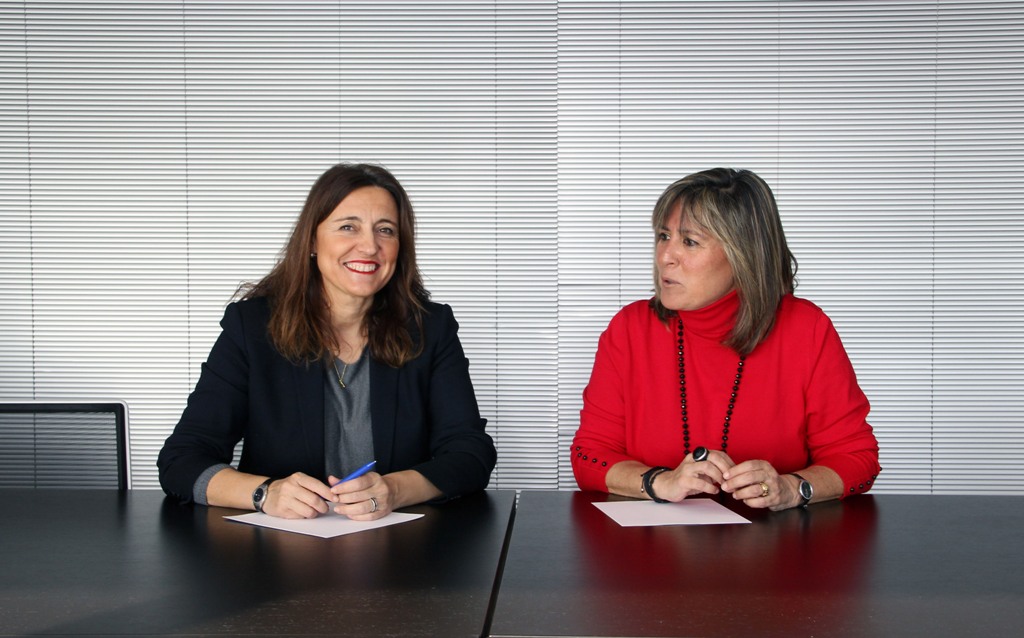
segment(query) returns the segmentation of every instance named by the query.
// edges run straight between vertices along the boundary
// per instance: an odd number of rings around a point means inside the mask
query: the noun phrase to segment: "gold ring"
[[[769,493],[769,488],[767,484],[765,482],[762,482],[759,484],[762,490],[761,497],[767,497]]]

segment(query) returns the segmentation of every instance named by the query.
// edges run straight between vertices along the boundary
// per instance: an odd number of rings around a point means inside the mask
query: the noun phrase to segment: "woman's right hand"
[[[297,472],[287,477],[272,481],[268,486],[266,501],[263,507],[263,512],[269,515],[288,519],[313,518],[326,513],[337,500],[337,496],[333,494],[327,485],[312,477],[301,472]]]
[[[697,494],[717,494],[724,479],[723,472],[736,465],[725,452],[711,449],[706,460],[695,461],[692,454],[688,454],[676,469],[658,474],[654,479],[653,486],[655,494],[660,498],[673,502],[678,502]]]

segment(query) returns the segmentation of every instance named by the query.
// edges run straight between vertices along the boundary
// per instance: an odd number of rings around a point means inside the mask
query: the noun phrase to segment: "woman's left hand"
[[[794,507],[802,501],[797,490],[797,486],[790,475],[780,475],[771,464],[763,460],[748,460],[732,467],[723,473],[724,482],[720,485],[723,492],[732,494],[735,499],[741,500],[750,507],[759,508],[767,508],[776,511]]]
[[[391,488],[381,475],[375,472],[369,472],[361,476],[343,483],[339,483],[330,488],[332,493],[336,495],[333,510],[354,520],[363,521],[375,520],[384,517],[393,510],[393,501]],[[338,481],[338,477],[330,476],[327,483],[332,484]]]

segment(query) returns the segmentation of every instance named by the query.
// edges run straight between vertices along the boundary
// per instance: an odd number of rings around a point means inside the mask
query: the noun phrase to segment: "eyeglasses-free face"
[[[317,226],[313,252],[332,309],[357,307],[368,308],[374,297],[390,280],[395,271],[400,247],[398,210],[393,197],[384,189],[373,185],[354,190],[345,197],[324,221]]]
[[[655,264],[658,274],[658,288],[660,303],[670,310],[698,310],[720,299],[734,288],[733,271],[720,241],[706,232],[682,214],[682,205],[678,201],[674,206],[664,226],[656,230]]]

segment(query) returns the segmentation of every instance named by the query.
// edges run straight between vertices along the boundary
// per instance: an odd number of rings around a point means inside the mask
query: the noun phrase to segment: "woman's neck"
[[[334,307],[330,308],[332,329],[336,340],[338,349],[335,354],[343,360],[351,363],[359,357],[367,341],[365,330],[365,318],[371,304],[365,304],[360,307],[350,307],[340,308]]]

